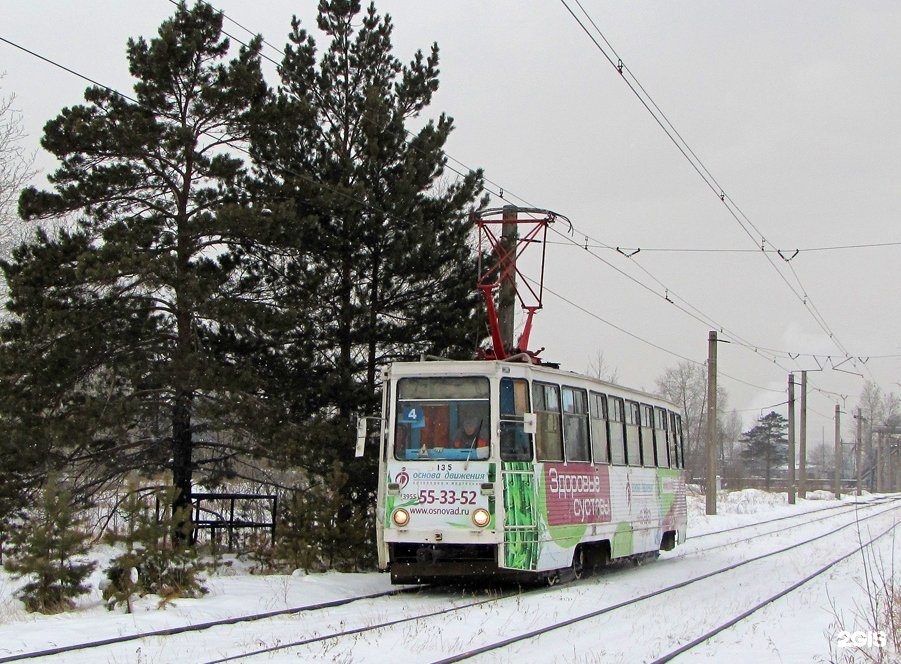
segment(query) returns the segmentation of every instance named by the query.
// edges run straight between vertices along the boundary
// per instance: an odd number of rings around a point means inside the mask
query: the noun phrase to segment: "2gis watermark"
[[[853,631],[842,630],[835,635],[837,648],[855,647],[860,648],[885,648],[887,645],[887,637],[884,631]]]

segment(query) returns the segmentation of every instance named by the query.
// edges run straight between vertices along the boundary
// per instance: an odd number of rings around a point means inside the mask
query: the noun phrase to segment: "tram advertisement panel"
[[[394,528],[391,519],[392,511],[402,508],[410,513],[409,530],[449,528],[473,529],[472,513],[479,507],[490,511],[492,517],[487,529],[494,528],[494,511],[489,496],[482,495],[482,484],[494,481],[494,463],[453,461],[436,462],[418,461],[413,463],[391,462],[387,463],[388,483],[396,483],[399,487],[399,495],[387,495],[385,516],[387,528]]]
[[[612,517],[610,489],[609,467],[605,465],[568,465],[552,463],[544,463],[544,478],[548,525],[552,526],[610,522]]]

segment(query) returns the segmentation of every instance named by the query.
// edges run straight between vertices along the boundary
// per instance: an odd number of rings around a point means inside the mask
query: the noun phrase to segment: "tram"
[[[376,528],[379,569],[390,572],[392,583],[417,583],[487,577],[554,582],[579,577],[586,571],[616,559],[655,557],[685,540],[686,520],[682,418],[676,406],[656,396],[543,364],[527,347],[531,319],[541,302],[528,306],[525,330],[515,349],[505,350],[493,304],[499,283],[516,271],[509,262],[515,251],[497,250],[500,262],[484,269],[492,281],[479,284],[485,293],[494,347],[477,360],[424,359],[417,362],[395,362],[383,370]],[[553,216],[540,220],[546,229]],[[480,231],[488,225],[481,216]]]
[[[681,416],[673,405],[654,396],[552,368],[508,361],[427,361],[392,364],[383,375],[386,433],[380,454],[377,520],[379,569],[389,570],[394,583],[414,583],[475,576],[543,577],[551,581],[576,576],[611,559],[654,555],[685,540],[686,516]]]

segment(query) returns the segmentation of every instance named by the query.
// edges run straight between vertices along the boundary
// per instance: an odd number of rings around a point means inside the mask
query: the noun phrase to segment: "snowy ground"
[[[585,614],[814,537],[848,523],[853,525],[831,536],[668,593],[474,658],[492,662],[650,662],[788,587],[896,523],[901,510],[893,510],[856,526],[855,511],[814,511],[837,503],[824,491],[789,507],[784,495],[749,490],[721,495],[716,516],[704,516],[704,497],[689,497],[689,540],[657,561],[637,568],[623,564],[581,582],[496,600],[495,595],[444,589],[356,602],[322,612],[294,614],[257,622],[240,623],[187,634],[131,641],[94,650],[74,651],[37,661],[93,662],[205,662],[350,628],[438,611],[480,600],[479,606],[408,622],[338,642],[332,640],[265,654],[246,661],[431,662],[581,614]],[[159,609],[157,597],[138,600],[134,614],[110,613],[102,606],[97,588],[102,572],[94,572],[92,593],[79,599],[77,611],[57,616],[28,615],[13,594],[19,584],[0,571],[0,662],[12,655],[69,644],[300,606],[391,589],[387,574],[349,574],[253,576],[237,565],[208,580],[209,595],[197,600],[177,600]],[[853,654],[851,648],[840,648],[840,629],[865,632],[871,629],[855,620],[867,610],[863,556],[857,554],[674,661],[783,662],[829,662]],[[890,535],[865,550],[887,569],[901,570],[901,548]],[[810,515],[719,534],[708,533],[806,512]],[[889,508],[861,505],[860,517]],[[113,555],[110,548],[96,549],[101,562]]]

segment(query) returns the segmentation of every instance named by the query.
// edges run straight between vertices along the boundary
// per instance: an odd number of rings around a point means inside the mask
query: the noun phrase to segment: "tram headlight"
[[[392,515],[392,519],[395,525],[399,527],[403,527],[407,526],[410,520],[410,515],[408,511],[402,508],[399,508],[394,511]]]
[[[490,521],[490,514],[487,509],[482,508],[478,508],[472,512],[471,518],[474,524],[479,527],[483,527],[487,526]]]

